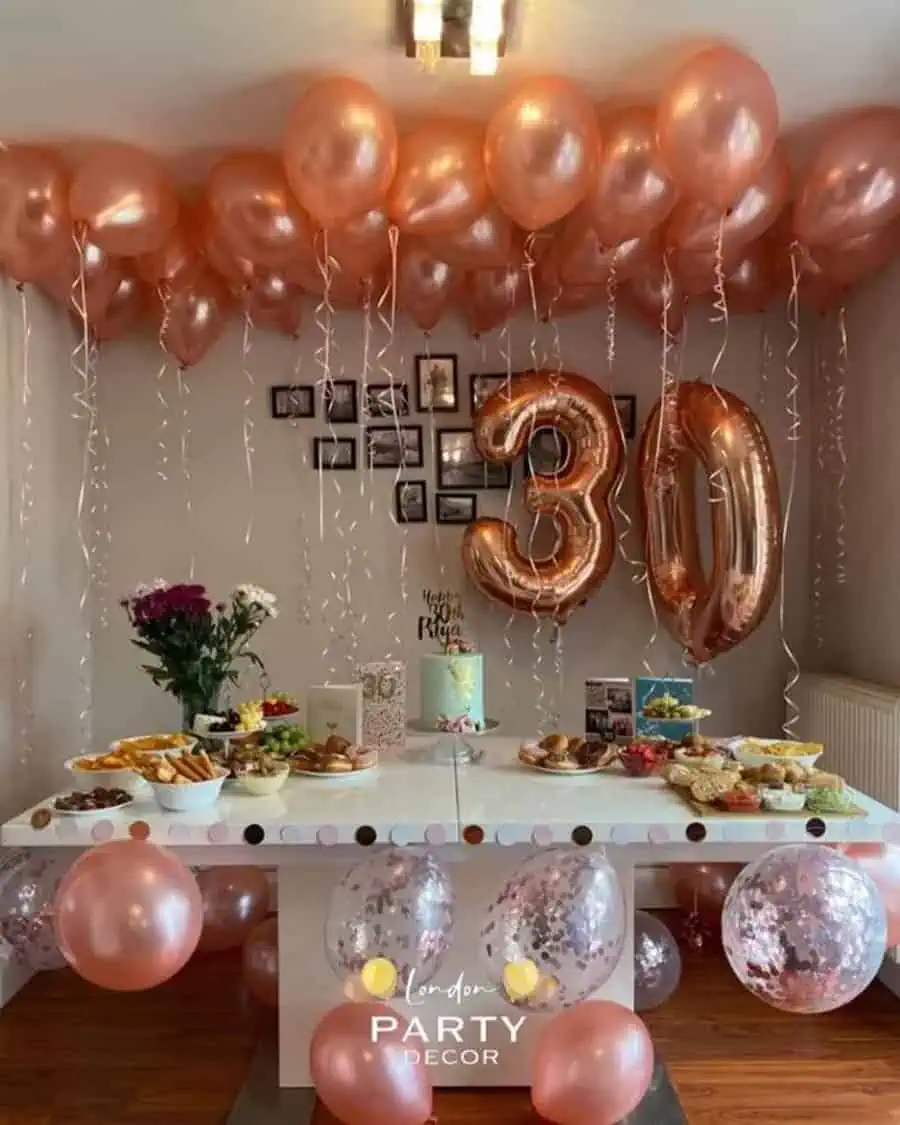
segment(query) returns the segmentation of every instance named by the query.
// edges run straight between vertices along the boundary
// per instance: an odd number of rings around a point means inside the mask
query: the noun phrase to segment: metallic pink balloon
[[[0,153],[0,265],[18,284],[39,281],[60,266],[72,248],[72,231],[68,203],[69,173],[60,156],[52,149],[33,146],[11,146]]]
[[[728,309],[730,313],[747,314],[760,313],[766,309],[774,296],[777,286],[775,274],[766,248],[763,243],[758,242],[748,247],[742,259],[726,276],[723,288]]]
[[[190,367],[199,362],[219,339],[224,331],[230,302],[227,289],[223,281],[209,269],[193,279],[171,284],[164,296],[160,340],[164,349],[176,358],[182,367]]]
[[[647,235],[666,220],[677,200],[678,191],[659,154],[656,138],[656,110],[648,105],[626,108],[601,124],[602,142],[596,174],[583,206],[591,223],[608,245]]]
[[[253,929],[267,917],[270,901],[270,887],[265,872],[256,867],[213,867],[199,872],[196,879],[202,897],[203,915],[203,928],[198,947],[198,952],[216,952],[234,948],[243,944]]]
[[[521,263],[523,259],[523,235],[497,205],[492,203],[488,208],[464,229],[425,239],[426,243],[438,258],[451,264],[470,270],[485,268],[500,268]]]
[[[242,953],[244,981],[250,993],[260,1002],[271,1007],[277,1007],[279,996],[278,945],[278,917],[271,917],[257,925],[246,940]]]
[[[877,272],[894,259],[900,246],[900,220],[895,220],[869,232],[841,242],[813,247],[810,251],[810,257],[828,279],[841,285],[853,285]]]
[[[579,208],[563,225],[558,253],[560,276],[564,282],[575,285],[604,285],[613,271],[617,282],[625,280],[651,265],[660,255],[659,241],[651,236],[631,238],[620,243],[607,243],[597,229],[587,222],[583,209]]]
[[[900,216],[900,110],[893,108],[874,108],[849,114],[835,122],[821,144],[803,179],[794,212],[794,233],[801,242],[811,247],[823,244],[834,245],[866,234]]]
[[[435,257],[425,245],[414,239],[405,239],[401,246],[398,260],[397,283],[397,299],[399,309],[406,314],[424,331],[431,331],[449,308],[462,283],[462,272]]]
[[[125,274],[124,264],[90,241],[83,242],[79,250],[70,239],[70,246],[57,268],[42,277],[41,286],[68,311],[80,318],[84,310],[90,323],[99,322]]]
[[[327,231],[327,252],[328,257],[335,260],[343,273],[358,276],[366,276],[387,262],[390,255],[389,220],[383,209],[374,208]],[[324,253],[326,243],[323,239],[321,246]]]
[[[202,899],[192,872],[171,852],[145,841],[121,840],[99,845],[81,854],[61,881],[55,900],[55,926],[60,949],[69,965],[85,979],[104,988],[119,991],[137,991],[152,988],[171,978],[184,966],[197,947],[202,927]]]
[[[433,1093],[424,1062],[417,1055],[417,1042],[404,1043],[403,1036],[407,1026],[406,1019],[386,1004],[365,1002],[343,1004],[326,1013],[315,1029],[310,1046],[310,1071],[317,1095],[329,1111],[344,1125],[423,1125],[432,1115]]]
[[[123,335],[138,325],[148,310],[150,302],[147,287],[137,278],[127,273],[120,280],[108,303],[100,315],[89,322],[95,339],[98,343],[109,341]]]
[[[555,1125],[617,1125],[638,1107],[649,1089],[654,1069],[654,1053],[650,1036],[641,1018],[621,1005],[606,1001],[589,1001],[564,1010],[542,1027],[535,1048],[532,1083],[532,1102],[539,1115]]]
[[[658,108],[657,137],[662,160],[685,195],[723,209],[734,203],[749,186],[769,158],[780,128],[776,94],[768,75],[753,59],[730,47],[718,46],[693,55],[678,71],[665,89]]]
[[[527,274],[524,268],[509,267],[477,270],[466,277],[466,291],[464,301],[466,316],[470,331],[475,335],[485,333],[502,324],[528,301],[529,285]]]
[[[293,337],[299,332],[305,295],[301,287],[288,281],[281,271],[266,271],[256,276],[245,292],[245,309],[254,327]]]
[[[661,264],[656,263],[625,283],[622,289],[623,302],[628,310],[655,332],[662,332],[664,312],[667,331],[673,335],[678,335],[683,325],[686,309],[686,293],[678,278],[673,274],[667,278]]]

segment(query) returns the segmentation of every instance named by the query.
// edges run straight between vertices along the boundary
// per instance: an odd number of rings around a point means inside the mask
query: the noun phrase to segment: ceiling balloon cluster
[[[697,53],[671,78],[657,105],[638,105],[601,117],[577,84],[550,75],[527,80],[496,108],[485,128],[451,119],[427,120],[400,136],[389,105],[368,85],[348,77],[330,77],[310,85],[289,117],[282,153],[237,150],[219,158],[190,202],[180,197],[165,166],[148,152],[123,143],[102,145],[72,166],[53,148],[12,144],[0,154],[0,268],[18,283],[35,283],[86,321],[98,342],[120,335],[154,315],[164,347],[185,367],[198,362],[215,343],[231,311],[242,311],[258,326],[289,335],[297,332],[305,293],[320,301],[326,289],[333,307],[358,307],[396,279],[396,306],[426,332],[456,311],[475,334],[491,331],[532,298],[537,316],[576,312],[605,301],[611,279],[621,289],[624,307],[658,331],[664,308],[669,332],[678,333],[687,300],[722,292],[732,312],[757,312],[798,277],[800,298],[817,309],[826,307],[892,258],[900,240],[900,108],[859,110],[829,123],[807,169],[793,185],[780,140],[776,93],[759,64],[727,46]]]

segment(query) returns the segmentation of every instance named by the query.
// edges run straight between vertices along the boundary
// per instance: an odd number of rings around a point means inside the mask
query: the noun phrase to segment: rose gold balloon
[[[468,324],[471,332],[476,335],[488,332],[502,324],[513,315],[528,300],[529,286],[528,278],[524,269],[511,267],[477,270],[466,278],[465,310]]]
[[[742,868],[741,864],[684,863],[670,865],[669,870],[672,891],[679,908],[689,915],[696,914],[706,923],[716,928],[720,927],[722,911],[729,889]]]
[[[435,258],[427,247],[414,239],[405,239],[401,245],[398,260],[397,283],[397,300],[399,309],[409,315],[419,328],[426,332],[433,329],[450,306],[461,284],[461,276],[452,266]]]
[[[793,287],[795,268],[797,272],[797,294],[800,304],[814,311],[822,312],[836,305],[844,297],[845,287],[825,273],[806,248],[799,246],[790,234],[789,220],[785,229],[781,222],[766,236],[765,241],[777,289],[789,297]]]
[[[788,198],[790,189],[790,169],[781,147],[776,147],[766,164],[751,184],[727,211],[699,200],[683,200],[676,206],[666,231],[667,244],[694,254],[715,254],[721,231],[721,249],[724,256],[736,254],[767,231],[778,219]]]
[[[150,285],[158,285],[185,279],[201,270],[203,265],[202,257],[201,234],[191,221],[183,217],[157,251],[136,259],[134,264],[136,272],[140,278]]]
[[[873,880],[880,891],[885,909],[888,925],[887,944],[888,948],[900,945],[900,848],[891,845],[873,844],[837,844],[836,849],[844,855],[856,861]]]
[[[895,257],[900,247],[900,219],[838,244],[817,246],[810,251],[810,257],[826,278],[841,286],[851,286],[879,271]]]
[[[385,1004],[367,1002],[342,1004],[323,1015],[314,1031],[310,1045],[310,1073],[318,1096],[330,1113],[344,1125],[424,1125],[432,1114],[433,1093],[420,1048],[412,1040],[405,1044],[403,1037],[408,1022],[397,1012]]]
[[[162,345],[185,369],[199,362],[219,339],[224,331],[230,302],[227,289],[219,277],[208,270],[188,282],[175,283],[170,286],[164,300],[163,320],[160,335]]]
[[[56,270],[42,278],[41,286],[65,308],[81,318],[84,311],[90,324],[98,322],[112,299],[124,274],[124,267],[121,262],[111,259],[101,248],[90,242],[83,243],[80,250],[72,242],[62,261]]]
[[[535,231],[556,221],[572,211],[585,197],[594,174],[599,144],[599,131],[595,112],[589,100],[574,83],[559,77],[542,77],[529,80],[494,113],[489,122],[485,142],[485,164],[489,185],[499,205],[513,221],[525,230]]]
[[[868,233],[900,216],[900,110],[893,108],[875,108],[847,115],[835,121],[823,140],[802,181],[794,213],[794,232],[797,239],[811,247],[823,244],[833,245]]]
[[[313,236],[310,221],[293,198],[282,165],[275,156],[264,152],[242,151],[228,154],[213,166],[206,181],[204,196],[212,228],[226,250],[238,259],[247,259],[256,265],[274,269],[284,266],[299,256],[313,257]]]
[[[750,185],[769,159],[780,128],[776,94],[765,71],[753,59],[729,47],[716,47],[697,54],[681,67],[665,89],[658,108],[657,133],[660,155],[681,190],[690,198],[703,201],[721,210],[730,207]]]
[[[286,136],[284,156],[288,180],[301,205],[322,227],[329,228],[355,218],[380,205],[396,172],[398,144],[396,127],[390,109],[370,86],[351,78],[333,77],[316,82],[300,97],[291,115]]]
[[[36,282],[58,269],[72,248],[72,230],[68,206],[69,172],[55,150],[34,146],[11,146],[0,153],[0,266],[18,283]]]
[[[697,664],[704,664],[741,643],[762,623],[774,599],[781,571],[781,511],[776,471],[767,437],[753,411],[732,393],[701,382],[683,382],[662,413],[658,402],[644,428],[639,453],[641,515],[643,520],[648,578],[656,607],[666,628]],[[700,550],[695,505],[694,462],[699,461],[717,502],[709,504],[712,533],[712,564],[705,570]]]
[[[387,212],[401,232],[433,236],[467,228],[487,207],[489,195],[483,160],[483,131],[475,125],[454,120],[434,120],[425,123],[400,140],[397,171],[388,195]]]
[[[534,515],[552,518],[557,527],[557,550],[549,557],[531,559],[520,548],[514,526],[504,520],[482,517],[467,527],[462,546],[463,563],[474,584],[488,597],[517,611],[547,616],[563,623],[575,608],[587,600],[606,578],[614,556],[615,534],[608,496],[624,470],[625,452],[612,399],[592,381],[573,374],[541,372],[525,374],[513,381],[511,394],[495,394],[482,406],[473,422],[475,446],[487,462],[510,464],[523,455],[534,430],[544,425],[556,428],[566,440],[570,457],[560,474],[549,479],[535,475],[525,481],[525,506]]]
[[[293,337],[299,332],[305,295],[300,285],[289,283],[281,272],[273,271],[262,273],[256,277],[245,292],[245,309],[254,327]]]
[[[763,243],[757,242],[750,246],[737,266],[728,273],[724,283],[725,298],[729,312],[741,314],[761,313],[769,306],[776,289],[776,281],[772,265]]]
[[[135,991],[153,988],[175,975],[186,963],[198,944],[202,922],[201,896],[193,875],[175,854],[146,841],[120,840],[93,847],[79,856],[61,881],[55,900],[55,927],[60,949],[69,965],[81,976],[100,987],[120,991]]]
[[[676,248],[668,250],[670,270],[687,297],[704,295],[712,292],[717,285],[719,268],[721,268],[723,282],[739,265],[743,256],[743,249],[730,250],[718,264],[716,251],[690,251]]]
[[[562,281],[575,285],[604,285],[614,270],[616,281],[623,281],[652,265],[659,258],[660,248],[658,239],[651,237],[633,238],[618,244],[610,244],[604,241],[597,229],[587,223],[585,213],[580,209],[565,222],[560,238],[559,270]]]
[[[271,1007],[277,1007],[279,1000],[278,939],[278,917],[271,917],[258,924],[251,932],[244,945],[242,954],[244,982],[252,996],[261,1003]]]
[[[121,278],[109,301],[100,315],[89,323],[96,341],[100,343],[119,337],[137,326],[149,309],[149,294],[144,284],[135,276],[127,275]]]
[[[648,235],[667,219],[677,199],[677,189],[658,152],[656,137],[656,111],[653,107],[639,106],[625,109],[601,124],[602,144],[595,176],[583,205],[587,218],[609,246]]]
[[[607,284],[570,284],[563,281],[555,254],[548,254],[537,265],[534,271],[535,293],[539,318],[545,322],[557,316],[580,312],[604,302],[608,299]]]
[[[359,308],[363,303],[367,288],[376,303],[384,288],[380,273],[363,278],[354,273],[335,268],[331,272],[328,284],[328,301],[334,308]],[[317,264],[300,261],[293,264],[284,271],[285,279],[313,295],[318,303],[324,300],[326,282],[320,268]]]
[[[491,204],[485,212],[480,215],[465,229],[443,234],[438,237],[425,239],[426,243],[436,256],[449,263],[470,270],[518,265],[523,262],[523,239],[510,220],[495,204]]]
[[[327,233],[327,252],[329,257],[335,260],[343,273],[364,276],[374,272],[387,261],[390,255],[389,221],[384,210],[376,208],[346,222],[339,227],[330,229]]]
[[[202,245],[204,262],[220,277],[225,281],[230,292],[235,295],[243,294],[252,283],[257,275],[257,267],[248,259],[235,255],[225,244],[220,234],[208,220],[203,223],[203,241]],[[285,269],[289,271],[294,270],[294,262]],[[303,262],[309,268],[315,268],[308,264]]]
[[[622,288],[623,303],[629,311],[655,332],[662,332],[664,314],[668,333],[678,336],[683,326],[686,310],[686,294],[673,270],[668,278],[660,264],[655,264],[628,280]]]
[[[175,225],[178,215],[178,200],[167,172],[157,159],[141,149],[126,145],[106,145],[97,150],[75,169],[69,199],[73,221],[85,223],[91,240],[109,253],[118,256],[137,257],[159,249]]]
[[[640,1017],[624,1007],[608,1001],[589,1001],[564,1010],[542,1027],[535,1046],[532,1083],[532,1103],[540,1117],[557,1125],[614,1125],[625,1120],[640,1104],[649,1090],[654,1068],[654,1052],[649,1032]]]
[[[265,873],[257,867],[215,867],[198,872],[197,883],[202,897],[203,927],[197,951],[206,953],[224,951],[242,945],[255,927],[265,920],[269,910],[270,888]]]

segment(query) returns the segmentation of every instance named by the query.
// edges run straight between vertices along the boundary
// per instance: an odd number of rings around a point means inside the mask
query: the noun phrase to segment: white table
[[[282,1086],[308,1086],[307,1049],[311,1029],[324,1011],[343,1000],[341,986],[331,973],[324,956],[322,932],[329,894],[345,869],[373,844],[430,845],[453,869],[458,901],[456,936],[453,949],[436,983],[447,988],[463,973],[468,984],[487,984],[477,957],[477,936],[484,910],[506,876],[536,847],[573,843],[589,847],[604,846],[622,881],[632,918],[635,867],[673,862],[747,860],[781,842],[900,841],[900,815],[861,794],[853,794],[867,818],[830,817],[819,821],[790,816],[701,819],[658,779],[632,779],[617,771],[581,777],[541,775],[517,763],[518,739],[492,736],[481,740],[485,755],[478,765],[453,767],[422,759],[427,739],[414,738],[405,752],[388,755],[376,771],[332,780],[292,778],[279,796],[260,799],[226,792],[214,809],[194,814],[164,813],[150,797],[96,822],[56,818],[43,830],[31,827],[31,809],[3,825],[1,840],[6,846],[83,848],[109,839],[128,838],[133,826],[154,841],[173,848],[189,863],[200,865],[254,864],[279,870],[280,1013],[280,1078]],[[448,1058],[431,1067],[434,1083],[448,1086],[527,1085],[529,1044],[545,1016],[528,1016],[515,1049],[498,1020],[490,1024],[466,1022],[464,1046],[478,1055],[478,1061],[464,1065]],[[499,994],[481,994],[463,1006],[443,996],[430,997],[415,1013],[430,1030],[442,1016],[517,1016]],[[600,995],[632,1006],[632,935],[629,929],[623,961]],[[498,1034],[496,1058],[487,1057],[477,1036],[482,1027]]]

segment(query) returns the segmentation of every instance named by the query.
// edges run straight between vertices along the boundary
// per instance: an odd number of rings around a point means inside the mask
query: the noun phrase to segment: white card
[[[362,719],[363,697],[361,684],[344,685],[318,685],[307,688],[307,732],[313,742],[324,743],[330,735],[334,734],[344,738],[357,745],[362,744]]]

